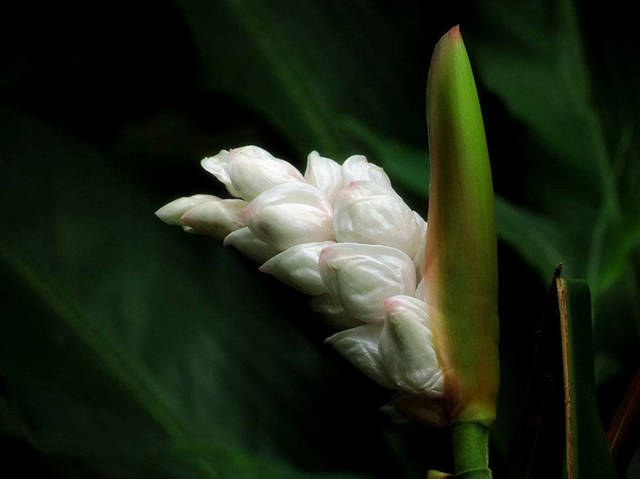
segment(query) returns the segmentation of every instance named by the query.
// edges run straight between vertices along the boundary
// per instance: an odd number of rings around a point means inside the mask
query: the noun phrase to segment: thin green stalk
[[[492,479],[492,473],[488,466],[489,458],[488,452],[489,436],[489,429],[486,427],[477,423],[469,422],[458,423],[454,428],[453,435],[453,447],[454,461],[456,473],[455,477],[462,479]]]

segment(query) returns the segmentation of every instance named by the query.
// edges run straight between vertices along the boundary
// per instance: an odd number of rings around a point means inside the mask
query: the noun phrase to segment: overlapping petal
[[[378,343],[381,329],[381,325],[373,324],[368,324],[339,332],[326,339],[326,342],[332,346],[343,356],[369,377],[383,386],[394,389],[395,385],[386,372],[381,359],[378,349]]]
[[[333,204],[335,197],[343,186],[342,170],[341,165],[330,159],[320,156],[315,150],[308,155],[307,162],[307,167],[304,176],[306,182],[318,188],[325,196],[330,203]]]
[[[440,397],[443,392],[443,378],[434,349],[432,336],[427,316],[426,303],[411,296],[394,296],[385,301],[387,317],[380,336],[379,351],[387,372],[399,389],[431,397]]]
[[[320,275],[319,266],[319,257],[321,250],[335,242],[318,242],[316,243],[305,243],[296,245],[274,256],[260,267],[260,271],[274,276],[284,283],[308,295],[315,296],[327,293],[328,291]]]
[[[418,250],[421,237],[419,227],[414,213],[392,189],[371,181],[355,181],[342,189],[336,198],[334,213],[334,229],[337,240],[341,242],[350,242],[387,245],[400,250],[413,258]]]
[[[189,209],[181,216],[180,220],[184,226],[190,228],[190,232],[200,234],[211,236],[217,239],[222,239],[230,233],[246,226],[242,212],[247,204],[244,200],[232,199],[221,200],[217,199],[215,200],[203,202]]]
[[[316,242],[334,240],[332,220],[332,208],[322,193],[316,188],[305,183],[292,182],[278,185],[266,191],[249,203],[245,210],[245,216],[249,228],[256,236],[281,251],[301,243]]]
[[[250,231],[248,227],[244,227],[233,232],[226,236],[223,242],[223,246],[232,246],[249,258],[258,263],[263,263],[278,253],[274,247],[258,238]]]
[[[186,211],[201,203],[221,199],[213,195],[201,194],[198,194],[187,197],[182,197],[172,201],[163,206],[156,211],[155,214],[158,218],[167,224],[177,226],[182,226],[181,217]]]
[[[382,168],[372,163],[369,163],[366,157],[362,155],[353,155],[346,159],[342,166],[343,185],[345,186],[354,181],[370,181],[391,188],[391,183],[387,175]]]
[[[202,167],[224,184],[232,195],[249,201],[276,185],[289,182],[302,182],[303,178],[299,171],[291,164],[275,157],[265,150],[256,146],[245,146],[227,151],[222,149],[217,155],[203,159],[201,163]]]
[[[342,306],[347,313],[357,319],[366,322],[383,322],[386,314],[384,304],[385,299],[400,294],[413,294],[416,286],[415,268],[411,259],[401,251],[387,246],[350,243],[337,243],[323,249],[320,255],[320,270],[321,276],[330,293]]]

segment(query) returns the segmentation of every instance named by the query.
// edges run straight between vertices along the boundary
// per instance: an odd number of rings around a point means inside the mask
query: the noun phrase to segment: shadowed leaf
[[[320,450],[347,449],[344,443],[320,444],[333,427],[326,414],[339,421],[343,412],[318,405],[331,380],[333,364],[321,345],[321,335],[313,345],[305,336],[293,315],[306,308],[304,298],[289,298],[286,305],[258,285],[256,268],[219,244],[169,230],[152,215],[158,204],[118,176],[98,154],[24,116],[3,110],[0,115],[6,159],[2,180],[2,215],[13,227],[3,235],[0,259],[3,312],[6,318],[0,338],[0,372],[3,382],[0,413],[13,421],[2,432],[24,438],[57,465],[62,459],[74,459],[109,477],[255,477],[258,471],[267,477],[305,477],[313,473],[297,469],[300,463],[322,475],[329,460]]]
[[[640,370],[635,376],[607,432],[607,440],[611,449],[616,468],[620,477],[625,473],[633,456],[637,451],[640,444],[640,430],[638,426],[640,423]]]

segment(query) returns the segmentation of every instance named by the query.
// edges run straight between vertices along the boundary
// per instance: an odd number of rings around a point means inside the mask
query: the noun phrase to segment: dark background
[[[341,162],[350,154],[362,153],[385,168],[407,202],[425,216],[428,179],[424,92],[430,54],[440,35],[459,22],[476,75],[492,159],[500,250],[502,388],[499,418],[493,432],[493,465],[500,478],[525,392],[546,289],[556,264],[563,262],[566,275],[589,279],[593,295],[595,360],[601,418],[607,426],[638,365],[640,330],[638,247],[640,240],[640,164],[638,160],[639,67],[635,20],[624,1],[591,6],[541,0],[426,3],[421,1],[180,1],[21,3],[0,9],[0,180],[2,304],[0,343],[0,468],[65,477],[356,477],[422,477],[428,467],[450,469],[447,432],[393,425],[377,410],[389,397],[322,344],[329,330],[308,311],[303,297],[256,271],[256,266],[212,239],[185,235],[155,219],[152,211],[175,197],[202,192],[224,195],[223,189],[199,167],[199,160],[224,148],[256,143],[304,170],[306,153],[314,149]]]

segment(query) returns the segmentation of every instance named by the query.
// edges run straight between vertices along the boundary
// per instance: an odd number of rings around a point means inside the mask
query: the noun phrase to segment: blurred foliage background
[[[255,143],[304,169],[306,153],[314,149],[339,161],[358,152],[387,169],[394,184],[412,206],[426,216],[428,173],[424,95],[430,54],[440,35],[459,22],[477,78],[491,153],[500,241],[502,386],[499,419],[493,431],[493,467],[500,478],[526,389],[545,291],[556,263],[563,262],[566,275],[587,278],[592,288],[596,369],[601,417],[606,428],[640,362],[640,260],[639,64],[634,19],[621,0],[591,6],[546,0],[453,2],[330,0],[178,0],[4,4],[0,16],[2,63],[0,67],[0,209],[3,224],[0,251],[2,309],[0,337],[0,468],[51,477],[422,477],[429,467],[448,470],[450,451],[447,432],[393,425],[377,410],[389,397],[322,343],[329,330],[306,309],[305,298],[256,271],[256,266],[214,240],[186,235],[157,221],[152,212],[174,197],[203,192],[225,194],[199,166],[199,159],[225,148]]]

